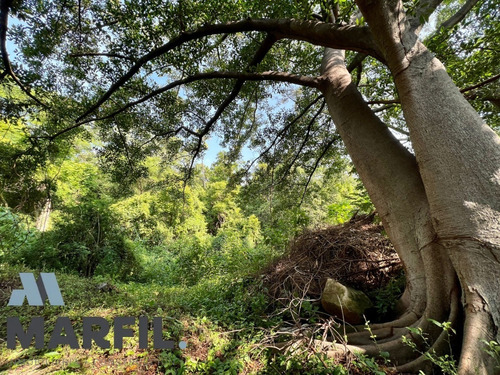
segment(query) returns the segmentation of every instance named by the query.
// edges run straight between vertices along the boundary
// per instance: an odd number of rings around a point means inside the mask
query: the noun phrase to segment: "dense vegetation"
[[[306,227],[322,224],[340,224],[356,213],[367,213],[373,208],[355,175],[349,170],[349,160],[340,157],[337,170],[320,170],[304,189],[307,177],[300,169],[294,172],[294,184],[273,186],[268,180],[269,165],[259,164],[244,184],[233,182],[238,164],[227,160],[224,152],[219,153],[217,161],[211,166],[197,165],[188,184],[182,178],[181,167],[187,160],[186,156],[173,160],[157,155],[148,157],[139,166],[142,175],[131,181],[117,179],[109,169],[97,143],[98,138],[91,141],[79,140],[75,149],[61,153],[51,160],[44,160],[26,176],[19,178],[14,174],[8,159],[4,157],[2,188],[2,225],[1,260],[13,264],[19,263],[34,268],[61,270],[86,276],[105,275],[119,280],[152,281],[168,284],[192,284],[198,282],[201,276],[232,274],[260,266],[282,252],[290,238]],[[25,128],[3,121],[1,131],[4,135],[1,145],[7,155],[12,155],[26,144]],[[29,155],[22,161],[28,164],[36,162]]]
[[[139,166],[142,174],[132,181],[116,178],[101,151],[99,137],[76,140],[75,147],[56,151],[51,158],[37,160],[38,155],[24,155],[28,176],[15,176],[9,157],[3,158],[0,222],[0,256],[2,289],[9,291],[19,282],[17,272],[56,272],[67,306],[63,309],[44,307],[43,314],[51,324],[57,316],[77,317],[88,316],[170,316],[164,330],[177,339],[188,338],[188,351],[136,352],[137,340],[130,340],[126,350],[95,350],[88,354],[77,354],[66,347],[56,351],[34,349],[10,351],[2,347],[2,368],[20,371],[32,369],[67,372],[91,371],[91,362],[102,362],[101,372],[113,369],[147,372],[146,368],[175,373],[237,372],[254,367],[256,371],[268,368],[301,370],[324,368],[320,358],[303,367],[301,357],[271,357],[263,351],[265,333],[288,315],[275,316],[274,305],[260,280],[259,273],[275,259],[284,254],[289,240],[306,228],[343,223],[356,214],[370,213],[374,210],[347,158],[339,156],[336,168],[321,168],[307,184],[308,176],[300,167],[293,173],[294,183],[274,185],[269,181],[270,165],[261,162],[243,183],[234,183],[239,164],[229,161],[225,152],[220,152],[216,161],[210,167],[199,163],[187,185],[183,181],[182,164],[188,162],[187,154],[172,160],[166,155],[148,156]],[[26,125],[21,121],[14,124],[4,120],[1,124],[3,155],[12,155],[25,147],[27,138]],[[40,311],[33,307],[7,308],[2,306],[2,318],[18,314],[27,320]],[[113,287],[110,293],[99,291],[98,286],[104,282]],[[4,306],[9,296],[6,291],[1,300]]]
[[[127,1],[105,0],[54,1],[2,0],[0,4],[0,305],[0,340],[6,335],[4,318],[17,314],[25,324],[36,313],[53,323],[57,316],[69,316],[80,333],[82,316],[164,316],[165,337],[189,342],[187,350],[137,350],[137,339],[129,339],[125,350],[7,350],[0,341],[0,369],[14,372],[237,373],[367,373],[437,371],[450,374],[489,373],[498,370],[500,327],[500,224],[499,51],[500,25],[496,0],[278,1]],[[368,322],[353,332],[320,309],[320,304],[299,285],[291,286],[286,299],[269,291],[262,275],[280,259],[301,254],[296,244],[305,244],[311,271],[319,263],[335,264],[322,249],[334,248],[327,233],[358,233],[360,245],[372,243],[368,231],[383,242],[390,239],[406,273],[373,293],[375,325]],[[5,307],[20,272],[56,272],[67,306]],[[203,155],[220,140],[220,152],[213,163],[203,164]],[[46,364],[29,364],[26,359],[47,359]],[[350,227],[361,216],[371,222]],[[297,275],[303,272],[292,262],[287,263]],[[283,286],[298,280],[286,275]]]

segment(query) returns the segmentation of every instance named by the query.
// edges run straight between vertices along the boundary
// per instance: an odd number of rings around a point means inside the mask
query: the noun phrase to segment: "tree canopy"
[[[338,16],[333,24],[322,22],[330,6],[323,2],[250,2],[81,2],[73,4],[16,2],[9,7],[6,1],[2,16],[15,16],[17,21],[9,27],[9,40],[16,44],[15,63],[16,69],[12,70],[5,45],[3,58],[8,80],[13,80],[34,98],[29,104],[45,103],[31,115],[34,122],[46,110],[47,122],[31,129],[32,139],[43,148],[60,137],[71,137],[83,132],[97,132],[104,139],[108,157],[130,173],[140,173],[133,164],[175,135],[177,142],[169,142],[169,147],[185,149],[196,159],[204,149],[209,134],[220,134],[233,153],[238,154],[244,144],[260,148],[263,158],[276,154],[293,164],[303,160],[312,171],[315,161],[328,155],[337,145],[331,120],[323,114],[324,102],[311,87],[318,87],[318,69],[324,45],[358,52],[347,55],[347,62],[355,73],[359,89],[389,125],[406,133],[396,92],[381,56],[362,17],[357,18],[354,26],[349,24],[356,15],[356,6],[347,0],[335,5]],[[425,42],[447,66],[455,81],[472,103],[494,126],[499,122],[496,107],[498,63],[496,45],[499,26],[494,2],[477,3],[460,23],[453,19],[458,5],[446,1],[430,19],[428,14],[437,4],[404,3],[408,14],[418,14],[422,20],[430,20]],[[121,157],[110,157],[121,152]]]

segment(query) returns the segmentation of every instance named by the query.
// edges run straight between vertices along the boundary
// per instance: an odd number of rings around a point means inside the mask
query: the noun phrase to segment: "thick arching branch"
[[[207,134],[214,123],[219,119],[223,112],[238,95],[247,79],[243,78],[239,78],[236,82],[234,88],[219,107],[216,112],[208,122],[207,121],[205,127],[200,135],[203,136]],[[258,65],[263,59],[267,53],[278,39],[273,35],[269,34],[265,39],[246,70],[247,72]]]
[[[140,58],[119,80],[115,82],[102,97],[75,121],[81,121],[95,111],[138,72],[145,64],[157,58],[190,41],[213,35],[242,32],[257,31],[271,33],[279,37],[304,41],[317,45],[358,51],[368,54],[378,59],[384,60],[373,40],[371,33],[367,27],[349,26],[341,26],[317,21],[286,19],[249,19],[223,24],[205,26],[193,31],[183,33],[162,46],[153,50]]]
[[[439,29],[444,28],[446,29],[451,28],[463,20],[465,17],[479,1],[480,0],[467,0],[463,6],[451,17],[440,25]]]

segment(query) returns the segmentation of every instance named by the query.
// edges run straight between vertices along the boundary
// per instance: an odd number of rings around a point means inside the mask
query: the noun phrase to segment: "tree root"
[[[408,310],[407,312],[397,319],[392,321],[381,323],[377,323],[370,325],[372,331],[387,328],[401,328],[406,327],[412,325],[417,321],[418,321],[422,314],[418,314],[413,310]],[[356,326],[362,329],[366,328],[363,326]]]
[[[401,332],[400,327],[404,331],[401,333],[406,333],[405,327],[412,326],[420,320],[420,316],[413,310],[408,310],[406,313],[397,319],[392,321],[381,323],[377,323],[369,325],[370,329],[368,331],[366,325],[359,325],[355,326],[356,332],[350,333],[347,335],[349,343],[355,345],[368,345],[373,344],[373,337],[375,336],[377,341],[391,338],[392,337]]]
[[[372,345],[376,341],[377,343],[381,343],[392,340],[396,337],[400,337],[407,332],[407,328],[397,328],[391,327],[376,329],[372,329],[368,330],[365,326],[365,332],[358,332],[352,333],[347,335],[347,340],[349,344],[358,345]]]
[[[323,340],[314,340],[315,335],[301,335],[299,340],[292,341],[278,345],[292,348],[300,342],[322,350],[328,357],[337,357],[342,353],[362,354],[379,358],[383,352],[389,353],[389,358],[396,372],[411,373],[421,370],[427,373],[431,372],[433,366],[441,365],[436,360],[454,361],[452,357],[445,358],[444,355],[452,353],[452,347],[449,336],[452,327],[459,331],[453,341],[458,344],[459,338],[463,337],[462,348],[453,348],[454,354],[461,352],[460,363],[457,370],[459,375],[478,374],[500,374],[494,367],[493,358],[489,358],[481,341],[498,340],[498,330],[489,307],[479,288],[468,287],[463,289],[454,268],[443,254],[437,251],[429,255],[427,266],[436,268],[430,274],[435,276],[428,279],[426,308],[420,316],[410,306],[407,313],[394,321],[367,326],[355,326],[356,332],[339,334],[331,333],[341,341],[333,342],[326,341],[326,332]],[[446,321],[451,323],[445,330],[440,323]],[[443,258],[443,262],[436,262],[439,257]],[[441,246],[433,249],[441,250]],[[345,336],[346,342],[342,343]]]
[[[396,370],[400,372],[407,373],[415,373],[421,370],[425,373],[431,372],[432,367],[432,363],[426,355],[422,354],[416,359],[410,362],[400,365],[396,366]],[[448,343],[448,338],[449,336],[447,332],[443,331],[436,341],[434,343],[429,350],[429,352],[437,356],[441,355],[446,352],[446,348]]]
[[[486,355],[484,351],[485,347],[482,342],[482,340],[488,341],[493,339],[494,325],[490,316],[487,311],[473,311],[473,308],[468,307],[466,311],[466,317],[464,326],[463,345],[460,360],[459,374],[477,373],[482,374],[493,374],[495,366],[493,358]],[[500,369],[496,371],[500,374]]]
[[[346,344],[333,343],[316,340],[315,344],[324,349],[326,348],[328,356],[335,356],[340,351],[346,351],[373,356],[379,356],[381,352],[389,352],[391,362],[395,365],[395,370],[402,372],[410,372],[422,369],[429,371],[433,365],[424,352],[428,352],[435,356],[440,356],[450,351],[449,331],[443,329],[431,321],[427,310],[419,320],[412,319],[413,323],[408,326],[419,330],[422,334],[417,336],[407,328],[399,328],[390,327],[371,329],[364,332],[357,332],[346,335],[348,340]],[[451,322],[451,326],[457,326],[460,314],[459,293],[456,287],[452,292],[450,297],[449,312],[441,311],[436,317],[434,309],[432,316],[440,322],[444,320]],[[415,344],[415,349],[405,344],[403,337]]]
[[[422,354],[416,359],[401,365],[396,366],[396,370],[404,373],[409,372],[418,372],[420,369],[426,373],[431,370],[432,364],[426,355]],[[449,333],[447,330],[443,330],[438,337],[427,351],[436,356],[440,356],[450,351],[451,350],[450,346]],[[451,300],[451,304],[450,313],[448,319],[452,326],[456,326],[458,322],[460,313],[458,291],[454,291]]]

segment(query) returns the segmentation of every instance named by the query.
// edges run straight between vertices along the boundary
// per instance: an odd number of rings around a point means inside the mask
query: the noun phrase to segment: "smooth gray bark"
[[[325,96],[330,113],[358,172],[377,209],[389,236],[404,263],[407,274],[407,289],[410,300],[408,313],[414,313],[415,318],[413,322],[403,319],[393,322],[377,326],[385,328],[406,327],[423,316],[418,325],[431,330],[436,339],[441,332],[428,324],[427,317],[442,321],[449,319],[455,282],[455,273],[450,262],[445,248],[434,240],[436,235],[433,227],[426,194],[415,158],[393,135],[382,121],[374,114],[351,81],[351,77],[344,64],[344,52],[339,50],[326,49],[322,66],[322,90]],[[384,346],[392,349],[396,363],[402,358],[407,361],[414,353],[410,350],[401,350],[400,336],[395,336]]]
[[[448,75],[445,68],[426,48],[410,30],[400,1],[393,0],[385,2],[357,1],[385,58],[394,78],[411,138],[430,209],[433,226],[437,235],[435,241],[446,249],[460,282],[465,318],[463,346],[461,355],[459,373],[464,374],[476,373],[485,374],[494,372],[492,360],[485,352],[481,340],[499,339],[500,313],[500,138],[488,127],[465,99]]]
[[[355,86],[351,81],[351,77],[344,64],[344,52],[339,50],[326,49],[322,66],[323,90],[331,116],[361,178],[377,210],[386,230],[405,266],[409,304],[417,316],[421,315],[425,307],[425,275],[422,271],[424,267],[419,248],[433,239],[433,232],[424,191],[418,171],[415,159],[399,142],[366,104]],[[418,232],[416,228],[417,221],[419,228]]]

